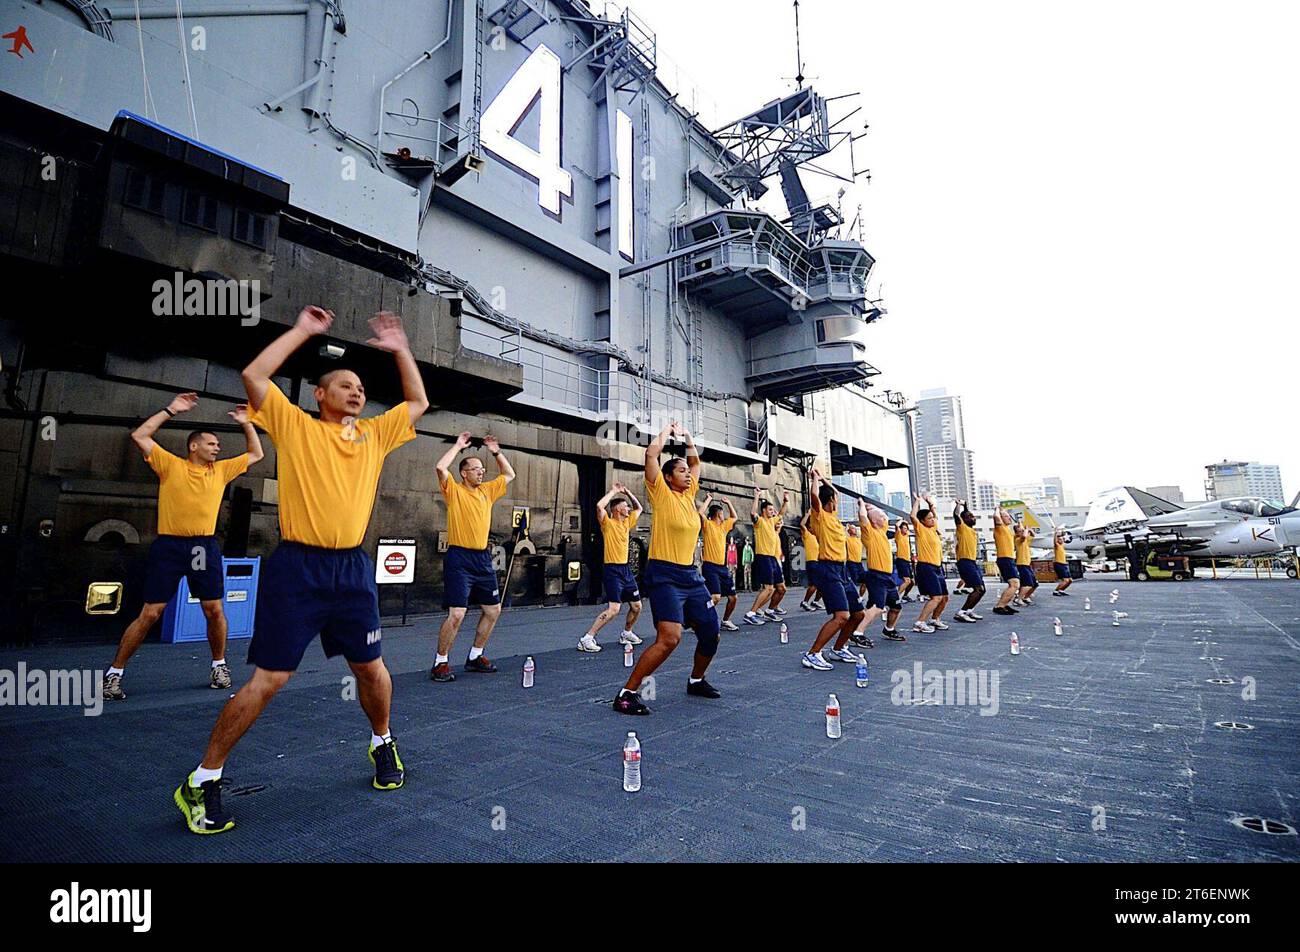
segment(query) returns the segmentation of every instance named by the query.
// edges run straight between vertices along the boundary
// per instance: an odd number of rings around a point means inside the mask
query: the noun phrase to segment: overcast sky
[[[857,144],[858,163],[873,173],[843,198],[847,218],[863,204],[867,241],[890,315],[872,329],[870,360],[884,372],[876,384],[910,393],[942,385],[961,396],[977,477],[1010,484],[1058,474],[1081,504],[1110,485],[1180,484],[1189,498],[1201,498],[1205,463],[1228,458],[1279,464],[1288,496],[1300,488],[1300,442],[1294,407],[1299,376],[1296,275],[1300,273],[1300,2],[1090,1],[1086,3],[944,0],[801,1],[805,73],[824,96],[861,91],[854,129],[869,121],[869,137]],[[659,50],[717,101],[701,105],[733,119],[794,88],[793,11],[789,0],[718,2],[656,0],[632,5],[658,34]],[[803,176],[811,196],[833,198],[839,184],[815,175]]]

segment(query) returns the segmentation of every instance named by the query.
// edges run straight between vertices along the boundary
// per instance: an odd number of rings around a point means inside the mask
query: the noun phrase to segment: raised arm
[[[820,473],[816,468],[810,469],[810,478],[811,482],[810,493],[812,511],[820,511],[819,485],[822,480]]]
[[[471,435],[468,430],[459,434],[455,442],[435,464],[438,481],[440,486],[444,485],[451,477],[450,468],[457,455],[469,445],[471,440]]]
[[[952,515],[953,520],[955,524],[960,525],[962,522],[961,516],[964,508],[964,501],[958,499],[955,503]]]
[[[706,493],[704,498],[701,502],[697,504],[697,511],[701,518],[707,518],[708,507],[711,503],[713,498],[711,493]]]
[[[630,505],[630,515],[634,516],[645,510],[644,508],[628,487],[620,482],[614,482],[614,489],[628,498]]]
[[[177,414],[187,412],[198,403],[197,393],[187,392],[178,395],[169,402],[166,407],[152,415],[130,434],[132,440],[140,450],[145,458],[148,458],[156,444],[152,437],[164,422]]]
[[[393,354],[398,370],[411,424],[415,424],[428,408],[429,404],[423,380],[409,346],[409,342],[399,318],[391,312],[381,310],[369,323],[374,336],[367,341],[368,345]]]
[[[698,486],[701,469],[701,462],[698,451],[694,445],[692,435],[679,423],[677,427],[677,435],[686,443],[686,459],[690,472],[693,485]]]
[[[603,496],[596,502],[597,519],[599,523],[603,523],[608,516],[607,507],[610,501],[619,491],[618,485],[616,482],[613,487]]]
[[[731,501],[727,498],[723,497],[721,500],[722,504],[725,505],[729,512],[729,518],[733,520],[737,520],[737,513]]]
[[[789,500],[789,492],[783,490],[782,495],[782,502],[778,512],[778,519],[783,518],[788,508]]]
[[[869,520],[870,506],[866,500],[859,498],[857,509],[859,527],[864,529],[868,528],[870,524]]]
[[[246,453],[250,467],[265,456],[256,430],[249,420],[249,407],[245,404],[239,404],[234,410],[227,412],[230,417],[240,424],[246,439]]]
[[[919,496],[912,496],[911,517],[911,521],[914,526],[919,522],[918,514],[921,500]]]
[[[290,356],[312,337],[327,332],[332,324],[334,313],[316,306],[307,306],[300,313],[294,326],[273,341],[244,369],[241,375],[249,398],[249,406],[255,411],[260,409],[273,376]]]
[[[754,495],[751,507],[751,520],[757,520],[760,513],[759,509],[760,495],[760,488],[756,485],[754,489]]]
[[[644,474],[647,484],[655,482],[661,478],[661,471],[659,463],[659,457],[669,436],[673,433],[677,425],[676,420],[667,424],[664,428],[646,448],[644,462]]]
[[[514,480],[516,473],[502,452],[496,438],[489,434],[484,437],[483,442],[495,460],[500,472],[508,483]]]

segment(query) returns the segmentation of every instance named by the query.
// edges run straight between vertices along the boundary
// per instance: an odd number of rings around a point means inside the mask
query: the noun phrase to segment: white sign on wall
[[[414,577],[417,545],[415,539],[389,538],[380,538],[378,542],[375,563],[377,584],[412,584]]]

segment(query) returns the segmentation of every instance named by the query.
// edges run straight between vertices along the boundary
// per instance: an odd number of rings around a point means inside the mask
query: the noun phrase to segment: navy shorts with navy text
[[[471,605],[488,606],[499,604],[501,600],[496,573],[488,550],[478,550],[455,546],[449,546],[444,558],[444,608],[466,608]]]

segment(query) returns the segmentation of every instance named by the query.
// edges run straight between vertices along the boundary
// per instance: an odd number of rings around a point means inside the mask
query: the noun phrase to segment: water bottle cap
[[[635,731],[630,731],[628,732],[628,736],[629,738],[633,738],[636,736]]]

